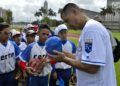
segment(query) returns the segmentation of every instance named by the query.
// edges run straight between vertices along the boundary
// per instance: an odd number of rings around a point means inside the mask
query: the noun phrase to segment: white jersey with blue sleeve
[[[12,71],[14,71],[15,67],[16,59],[17,56],[19,55],[20,51],[19,47],[14,43],[12,41],[8,41],[6,45],[4,45],[0,43],[0,74],[8,73]]]
[[[63,44],[63,50],[70,53],[75,54],[76,52],[76,47],[74,43],[68,40],[64,42],[62,42]],[[56,63],[55,66],[56,69],[66,69],[71,68],[71,66],[63,62],[58,62],[60,63]]]
[[[84,64],[92,65],[96,65],[100,66],[100,67],[97,73],[93,74],[90,74],[83,71],[77,69],[76,73],[77,75],[77,86],[116,86],[116,78],[114,68],[113,57],[111,44],[109,35],[107,31],[104,26],[100,23],[94,20],[90,19],[86,24],[83,29],[82,33],[79,40],[79,45],[78,47],[76,56],[77,60],[79,60]]]
[[[46,50],[45,49],[45,45],[39,43],[39,42],[35,42],[29,45],[28,46],[20,55],[19,57],[20,59],[21,60],[25,62],[30,62],[28,61],[32,58],[46,58],[47,56]],[[38,75],[41,76],[45,76],[49,74],[51,72],[52,68],[50,64],[48,62],[43,69],[43,71]]]

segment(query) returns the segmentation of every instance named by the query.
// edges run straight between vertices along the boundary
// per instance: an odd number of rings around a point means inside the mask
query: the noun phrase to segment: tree
[[[105,8],[101,8],[102,12],[101,10],[100,15],[102,15],[105,21],[106,12],[106,9]]]
[[[104,18],[105,21],[105,17],[107,14],[111,14],[111,20],[112,22],[112,17],[115,13],[112,7],[113,6],[109,6],[106,8],[101,8],[102,11],[100,13]]]
[[[31,24],[35,25],[39,25],[39,21],[35,21],[31,22]]]
[[[44,18],[45,17],[52,16],[56,16],[56,12],[54,12],[51,8],[47,10],[45,9],[43,8],[45,7],[41,7],[34,15],[34,16],[38,17],[42,16]]]
[[[59,8],[58,13],[61,13],[62,12],[62,8]]]
[[[113,13],[114,13],[112,6],[108,6],[106,9],[106,13],[112,14]]]
[[[40,11],[42,12],[44,16],[47,14],[48,14],[48,10],[47,10],[43,7],[41,7]]]
[[[13,19],[12,15],[12,11],[10,10],[6,10],[6,22],[9,24],[11,24]]]
[[[49,17],[46,17],[42,19],[41,22],[42,23],[50,24],[50,20],[51,21]]]
[[[0,18],[0,23],[3,23],[4,21],[4,20],[1,16]]]
[[[102,11],[99,13],[102,15],[106,15],[106,9],[105,8],[101,8]]]
[[[45,7],[41,7],[34,15],[36,17],[44,16],[47,12],[44,8]]]
[[[110,14],[111,20],[112,22],[113,20],[113,16],[115,13],[112,6],[108,6],[106,10],[107,14]]]
[[[50,8],[48,11],[48,15],[51,16],[56,16],[56,12],[55,12]]]
[[[38,11],[40,12],[37,12],[33,15],[36,17],[42,16],[42,12]]]

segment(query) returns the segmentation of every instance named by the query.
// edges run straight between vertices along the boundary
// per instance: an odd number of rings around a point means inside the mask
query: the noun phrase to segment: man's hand
[[[65,63],[74,67],[78,69],[91,74],[95,74],[99,69],[100,66],[87,64],[83,63],[80,62],[82,61],[74,59],[69,57],[70,58],[66,57],[65,53],[57,51],[53,51],[58,55],[54,58],[53,59],[57,62],[65,62]]]
[[[71,53],[64,51],[62,52],[64,53],[66,57],[70,58],[75,59],[75,55]]]
[[[66,58],[70,58],[75,59],[75,55],[72,54],[68,52],[62,51],[64,52],[60,52],[55,50],[53,52],[57,54],[55,57],[51,57],[49,56],[50,59],[55,61],[58,62],[64,62]]]
[[[57,54],[56,57],[50,57],[51,59],[57,62],[64,62],[64,60],[66,57],[64,53],[62,52],[61,52],[54,50],[53,52]]]

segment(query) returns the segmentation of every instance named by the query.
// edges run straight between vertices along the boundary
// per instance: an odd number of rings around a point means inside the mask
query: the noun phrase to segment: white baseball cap
[[[27,24],[24,28],[25,29],[31,28],[35,26],[31,24]]]
[[[17,30],[13,29],[10,31],[12,33],[16,31]]]
[[[33,30],[29,30],[28,29],[27,34],[34,34],[37,33]]]
[[[14,28],[12,31],[11,29],[12,37],[16,35],[20,35],[20,32],[15,30]]]
[[[55,32],[54,30],[55,35],[59,35],[57,34],[62,30],[68,30],[67,26],[64,24],[62,24],[55,28]]]

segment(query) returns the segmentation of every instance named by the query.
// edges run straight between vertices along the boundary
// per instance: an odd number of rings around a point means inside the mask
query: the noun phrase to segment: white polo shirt
[[[90,65],[96,65],[100,66],[100,67],[97,73],[93,74],[90,74],[88,73],[77,69],[76,73],[77,75],[77,86],[116,86],[116,78],[114,68],[113,57],[111,44],[109,35],[105,27],[100,23],[92,19],[90,19],[86,24],[84,27],[79,40],[79,45],[77,50],[76,59],[81,61],[82,63]]]

